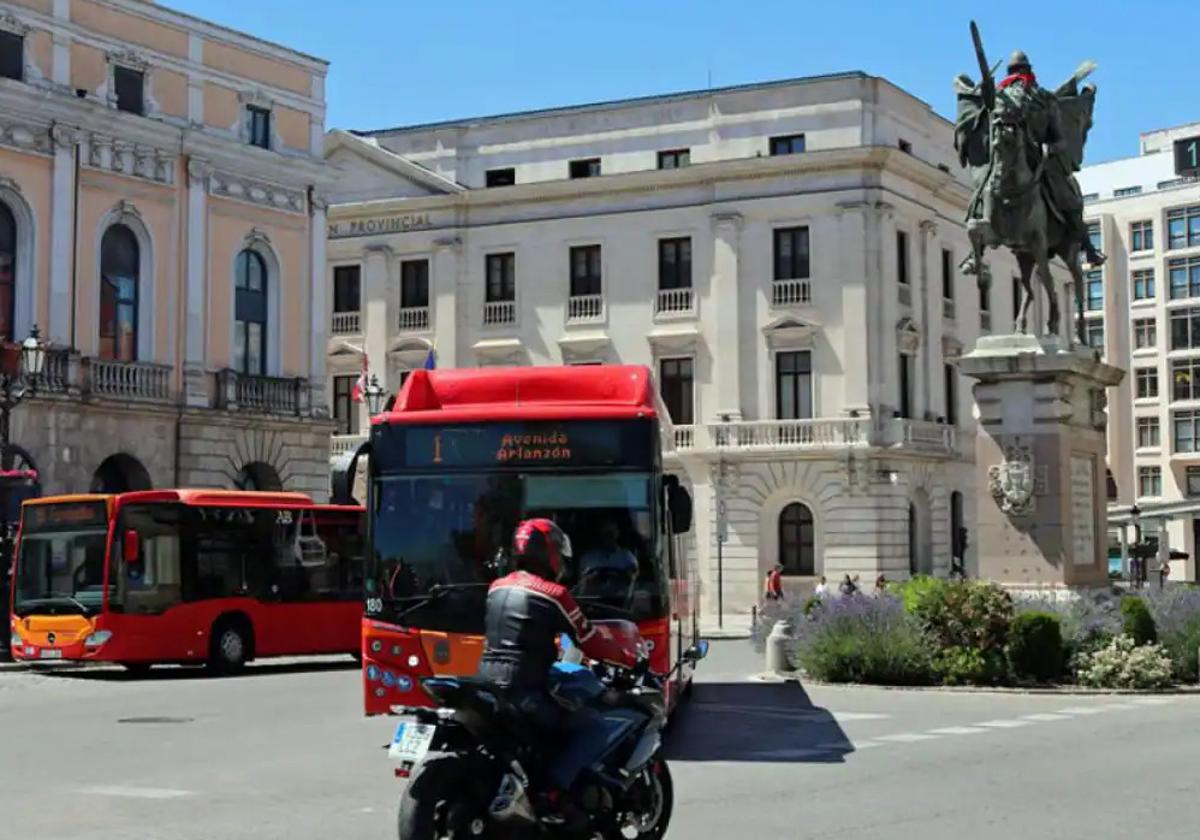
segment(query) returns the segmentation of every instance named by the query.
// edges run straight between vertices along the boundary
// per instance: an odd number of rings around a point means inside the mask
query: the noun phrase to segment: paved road
[[[742,642],[715,645],[693,704],[679,720],[669,742],[678,797],[670,838],[953,838],[1189,838],[1195,834],[1194,777],[1200,762],[1200,697],[1153,698],[963,695],[766,685],[745,678],[758,663]],[[392,838],[397,784],[380,746],[388,740],[389,723],[359,717],[359,688],[353,664],[307,664],[302,667],[258,665],[247,676],[219,681],[174,668],[138,681],[117,671],[55,676],[0,673],[0,835],[44,840],[307,840]]]

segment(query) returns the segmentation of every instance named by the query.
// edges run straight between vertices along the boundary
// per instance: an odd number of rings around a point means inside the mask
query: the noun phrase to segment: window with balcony
[[[569,251],[569,287],[568,320],[587,320],[599,318],[603,314],[601,249],[600,245],[572,246]]]
[[[770,156],[776,156],[802,153],[806,150],[805,134],[794,134],[781,136],[771,137],[769,141]]]
[[[957,369],[952,365],[944,364],[944,385],[945,419],[948,424],[953,426],[958,424],[958,378]]]
[[[1200,399],[1200,358],[1173,360],[1171,364],[1172,388],[1172,399],[1176,401],[1188,401]]]
[[[1193,497],[1200,496],[1200,466],[1192,465],[1188,465],[1185,470],[1185,490],[1187,497]]]
[[[580,179],[594,177],[598,177],[601,173],[601,158],[590,158],[586,159],[574,160],[569,162],[569,177],[572,179]]]
[[[1156,320],[1152,318],[1136,319],[1133,322],[1134,341],[1135,349],[1148,349],[1156,347],[1157,339]]]
[[[246,114],[249,144],[264,149],[271,149],[271,113],[269,109],[252,105],[246,107]]]
[[[941,273],[942,295],[943,299],[949,301],[953,301],[955,296],[954,281],[954,277],[953,254],[951,250],[942,248],[941,251]]]
[[[690,149],[680,149],[660,151],[657,154],[657,168],[661,170],[682,168],[690,165]]]
[[[334,266],[333,279],[333,311],[331,333],[336,334],[354,334],[359,332],[361,327],[360,317],[361,297],[361,271],[358,265]]]
[[[400,265],[401,273],[400,306],[400,328],[406,330],[421,330],[429,328],[429,260],[425,259],[403,260]]]
[[[501,168],[488,170],[485,174],[485,185],[489,188],[510,186],[515,185],[515,168],[511,167]]]
[[[144,115],[144,99],[145,75],[143,71],[118,65],[113,67],[112,71],[117,110],[140,115]]]
[[[814,520],[812,512],[805,504],[793,502],[785,506],[779,517],[779,550],[778,565],[783,566],[783,575],[796,576],[813,576],[815,572],[815,557]]]
[[[1200,451],[1197,447],[1200,442],[1200,410],[1190,409],[1173,412],[1173,427],[1174,453],[1192,453]]]
[[[777,353],[775,357],[776,401],[776,418],[782,420],[809,419],[813,418],[813,383],[811,357],[810,351],[788,351]]]
[[[1135,395],[1137,399],[1148,399],[1157,398],[1159,394],[1158,381],[1158,370],[1154,367],[1137,367],[1135,371]]]
[[[1178,249],[1200,245],[1200,205],[1184,207],[1167,211],[1168,239],[1168,249]]]
[[[1158,417],[1137,417],[1137,448],[1156,448],[1160,446],[1160,426]]]
[[[21,81],[24,77],[24,37],[16,33],[5,31],[0,31],[0,77]]]
[[[1133,300],[1151,300],[1156,296],[1155,281],[1155,272],[1153,268],[1133,270],[1132,275]]]
[[[0,342],[9,342],[15,340],[15,313],[17,242],[17,229],[15,217],[7,204],[0,202]]]
[[[1172,259],[1168,263],[1170,299],[1180,299],[1200,297],[1200,257],[1189,257]]]
[[[896,267],[898,283],[902,285],[909,285],[909,261],[908,234],[904,231],[896,231],[896,258],[897,262]]]
[[[1157,497],[1162,495],[1162,483],[1161,468],[1156,466],[1142,466],[1138,468],[1139,489],[1138,493],[1139,497]]]
[[[138,353],[138,322],[140,251],[135,234],[126,225],[116,224],[106,229],[101,246],[101,292],[100,298],[99,355],[102,359],[129,362],[136,361]]]
[[[809,229],[806,225],[797,227],[779,228],[773,231],[774,280],[779,281],[810,278],[810,246]]]
[[[359,405],[352,397],[353,389],[358,375],[333,376],[333,399],[332,412],[336,427],[335,433],[342,435],[358,434],[360,429],[359,420]]]
[[[1131,223],[1130,228],[1130,250],[1134,252],[1154,250],[1153,223],[1150,219]]]
[[[900,353],[898,359],[899,383],[899,416],[905,418],[911,418],[913,406],[913,357],[908,354]]]
[[[658,296],[657,311],[661,313],[690,311],[693,307],[692,284],[692,243],[690,237],[679,237],[658,240]]]
[[[1086,271],[1084,284],[1085,310],[1091,312],[1103,310],[1104,301],[1103,274],[1101,270]]]
[[[234,370],[240,374],[261,376],[266,374],[267,312],[267,269],[264,257],[252,250],[244,250],[238,255],[236,267],[234,343]]]
[[[487,254],[485,260],[485,292],[484,325],[491,325],[516,323],[515,296],[515,252]]]
[[[672,423],[676,425],[692,425],[694,421],[694,388],[693,359],[689,357],[683,358],[665,358],[660,361],[660,392]]]

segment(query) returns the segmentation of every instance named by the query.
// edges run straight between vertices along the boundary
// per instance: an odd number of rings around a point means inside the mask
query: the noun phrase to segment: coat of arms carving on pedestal
[[[1016,441],[1004,448],[1004,460],[1001,464],[988,467],[988,490],[1004,513],[1014,516],[1023,516],[1032,512],[1035,494],[1045,493],[1045,467],[1034,467],[1032,447]]]

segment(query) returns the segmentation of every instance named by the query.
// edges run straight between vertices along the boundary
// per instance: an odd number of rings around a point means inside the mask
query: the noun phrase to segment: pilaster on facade
[[[391,299],[391,277],[395,256],[394,251],[385,244],[374,243],[366,247],[364,261],[362,290],[365,351],[373,374],[378,377],[379,384],[386,390],[392,390],[392,384],[389,380],[387,360],[390,340],[393,330]]]
[[[716,390],[716,416],[741,419],[743,415],[740,386],[741,350],[738,339],[741,237],[744,220],[739,212],[721,212],[712,215],[713,243],[711,287],[715,306],[715,334],[713,358]]]
[[[51,210],[50,249],[50,315],[48,341],[61,346],[74,346],[74,337],[70,334],[71,312],[73,302],[71,294],[71,280],[74,267],[75,193],[75,147],[78,140],[77,133],[66,126],[55,124],[50,130],[53,146],[53,162],[50,203]]]
[[[461,257],[463,249],[462,239],[457,235],[441,236],[434,240],[434,249],[430,298],[434,309],[431,320],[437,340],[434,348],[439,366],[454,367],[458,361],[461,279]]]

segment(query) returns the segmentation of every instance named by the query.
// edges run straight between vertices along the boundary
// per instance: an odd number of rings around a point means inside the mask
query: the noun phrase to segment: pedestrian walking
[[[775,565],[768,573],[766,577],[764,595],[767,600],[783,600],[782,573],[783,569],[782,565]]]
[[[855,583],[850,574],[847,573],[844,578],[839,587],[839,591],[842,596],[850,596],[856,593],[858,588]]]
[[[885,591],[887,583],[885,575],[881,573],[878,576],[875,581],[874,594],[879,595]]]
[[[820,600],[824,600],[828,598],[829,594],[829,589],[825,576],[821,576],[814,590],[814,597]]]

